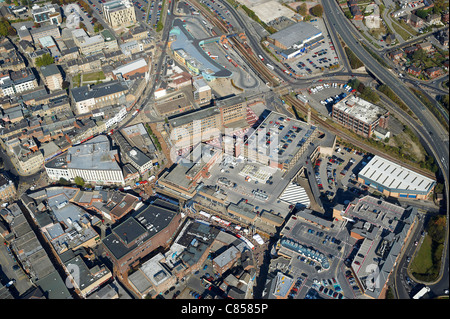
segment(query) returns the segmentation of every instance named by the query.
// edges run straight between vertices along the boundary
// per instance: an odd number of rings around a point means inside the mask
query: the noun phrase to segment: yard
[[[106,79],[106,78],[103,72],[101,71],[97,71],[99,72],[95,72],[84,74],[82,74],[81,79],[81,81],[86,83],[93,82],[97,82]]]
[[[438,216],[431,219],[427,228],[428,233],[426,234],[420,247],[415,257],[411,263],[409,269],[414,277],[419,280],[426,281],[431,281],[436,280],[439,274],[442,254],[444,246],[444,241],[446,222],[445,216]]]

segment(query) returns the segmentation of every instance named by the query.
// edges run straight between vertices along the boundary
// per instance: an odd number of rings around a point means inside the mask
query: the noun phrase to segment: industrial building
[[[436,181],[388,160],[377,155],[376,154],[358,174],[358,181],[361,183],[376,189],[384,195],[389,197],[393,197],[417,199],[427,199],[430,195],[436,185]]]
[[[332,119],[336,122],[353,131],[359,135],[366,137],[371,137],[375,128],[378,126],[386,130],[388,125],[389,112],[383,108],[353,95],[350,95],[332,106]]]
[[[319,42],[324,40],[322,32],[311,24],[306,22],[298,22],[267,37],[267,40],[277,47],[283,50],[287,50],[289,56],[293,56],[303,52],[311,46]]]

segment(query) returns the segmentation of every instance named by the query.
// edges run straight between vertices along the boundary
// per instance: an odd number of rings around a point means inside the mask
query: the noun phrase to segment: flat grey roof
[[[66,156],[67,168],[75,169],[98,170],[121,170],[115,158],[117,154],[117,150],[110,150],[110,143],[106,135],[100,135],[79,145],[69,148]]]
[[[73,99],[78,102],[93,98],[97,98],[108,95],[123,92],[129,89],[124,84],[118,80],[114,80],[116,81],[112,81],[92,86],[89,87],[88,85],[72,89],[71,92]]]
[[[112,233],[103,240],[103,244],[107,247],[116,258],[119,259],[137,247],[137,244],[134,244],[128,247],[123,243],[130,243],[137,238],[142,236],[143,242],[150,240],[155,235],[167,227],[177,214],[177,210],[168,208],[171,206],[164,203],[160,204],[161,200],[157,199],[154,203],[140,208],[139,211],[128,218],[113,229]]]
[[[320,36],[322,33],[321,31],[309,23],[305,22],[299,22],[288,27],[269,36],[269,38],[276,40],[282,44],[286,47],[289,48],[296,44],[300,44],[305,42],[316,36]]]

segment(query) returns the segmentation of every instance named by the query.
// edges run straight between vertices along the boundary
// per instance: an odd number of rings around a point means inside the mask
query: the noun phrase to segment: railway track
[[[400,165],[404,167],[428,177],[434,179],[437,177],[428,171],[411,165],[407,163],[401,161],[396,158],[389,155],[371,146],[366,144],[355,138],[341,131],[335,127],[319,117],[318,115],[311,112],[311,117],[317,124],[326,129],[330,132],[334,134],[338,137],[347,141],[371,154],[380,156]],[[307,114],[307,107],[303,106],[300,102],[293,97],[289,95],[284,95],[283,99],[297,109]]]
[[[279,85],[279,82],[275,79],[274,75],[270,72],[264,63],[252,53],[250,53],[251,49],[247,43],[247,47],[246,47],[234,37],[231,37],[232,42],[234,47],[239,51],[241,55],[247,62],[254,72],[259,75],[264,82],[269,83],[271,87],[275,87]],[[191,1],[191,3],[206,17],[209,22],[221,30],[225,34],[229,34],[228,27],[216,16],[196,1]]]

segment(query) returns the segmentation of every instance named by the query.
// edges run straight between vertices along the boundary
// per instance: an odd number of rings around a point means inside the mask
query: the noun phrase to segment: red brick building
[[[441,68],[437,67],[433,67],[425,70],[426,75],[430,78],[434,78],[444,74],[443,70]]]
[[[107,253],[108,258],[112,261],[115,273],[123,274],[127,272],[131,266],[136,265],[144,257],[159,247],[165,247],[169,245],[173,236],[180,225],[181,215],[178,210],[178,206],[159,199],[157,199],[153,204],[143,207],[112,229],[111,233],[103,239],[102,243]]]
[[[410,66],[409,68],[408,66],[407,73],[417,77],[421,74],[421,69],[417,67],[413,66]]]
[[[141,74],[143,77],[145,73],[149,71],[149,64],[143,57],[139,59],[121,66],[112,71],[113,75],[113,77],[116,81],[120,76],[124,78],[124,79],[128,79],[132,76],[139,74]]]

